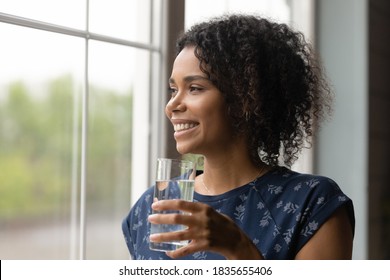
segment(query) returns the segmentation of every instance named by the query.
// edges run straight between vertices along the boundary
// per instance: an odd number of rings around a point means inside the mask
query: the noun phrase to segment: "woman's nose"
[[[171,112],[184,111],[185,109],[185,103],[182,94],[178,93],[176,95],[171,98],[168,102],[166,106],[166,111],[173,113]]]

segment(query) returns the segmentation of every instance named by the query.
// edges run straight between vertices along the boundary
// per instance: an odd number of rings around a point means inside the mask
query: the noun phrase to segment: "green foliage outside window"
[[[72,165],[80,163],[81,111],[82,87],[76,85],[71,76],[65,75],[49,82],[45,88],[33,93],[29,89],[22,81],[14,82],[5,89],[1,89],[0,104],[0,220],[48,215],[54,211],[69,211],[72,180],[72,176],[77,175],[77,184],[79,188],[80,174],[72,174]],[[89,201],[104,209],[105,205],[105,198],[114,186],[122,188],[129,188],[129,182],[131,166],[131,138],[132,98],[131,91],[120,93],[90,86],[90,94],[88,146],[87,196]]]

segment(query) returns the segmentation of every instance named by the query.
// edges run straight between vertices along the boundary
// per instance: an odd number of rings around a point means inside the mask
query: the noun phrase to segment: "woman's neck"
[[[204,169],[203,174],[197,177],[196,186],[197,192],[208,195],[214,195],[221,194],[246,184],[252,181],[265,173],[268,169],[268,165],[256,166],[251,160],[249,154],[233,152],[234,153],[224,153],[217,157],[209,157],[205,156]]]

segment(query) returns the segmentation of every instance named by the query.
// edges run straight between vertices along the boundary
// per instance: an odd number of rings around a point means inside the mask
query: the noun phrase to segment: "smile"
[[[183,123],[179,124],[175,124],[174,127],[174,131],[177,132],[178,132],[190,129],[198,125],[199,124],[193,123]]]

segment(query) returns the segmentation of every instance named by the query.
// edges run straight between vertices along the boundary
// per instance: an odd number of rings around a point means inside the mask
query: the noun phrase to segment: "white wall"
[[[356,223],[353,259],[366,259],[368,255],[367,250],[367,239],[368,225],[367,221],[368,211],[367,205],[368,171],[367,163],[368,159],[368,70],[368,33],[367,29],[368,21],[368,9],[367,0],[317,0],[317,44],[326,70],[336,95],[333,118],[322,128],[318,141],[316,155],[316,172],[330,177],[336,180],[347,195],[352,198],[355,207]]]

